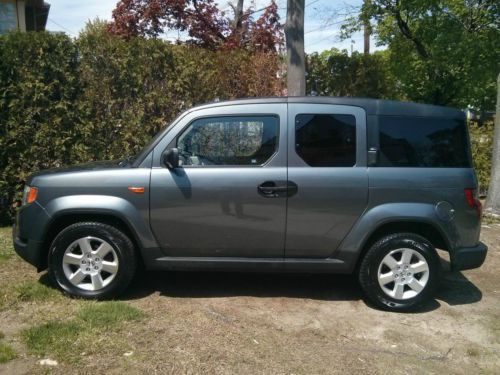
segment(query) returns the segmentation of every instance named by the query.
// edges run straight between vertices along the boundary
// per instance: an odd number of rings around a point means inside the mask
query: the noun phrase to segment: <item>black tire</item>
[[[49,267],[49,274],[56,285],[64,292],[72,296],[80,297],[88,299],[108,299],[116,297],[124,291],[130,283],[134,276],[137,265],[137,261],[133,243],[128,236],[118,229],[110,225],[97,222],[80,222],[69,226],[62,230],[53,241],[50,248],[48,261]],[[94,237],[106,241],[112,248],[118,259],[118,266],[114,278],[105,286],[98,290],[86,290],[72,284],[65,274],[63,267],[63,260],[66,249],[77,240],[89,236]]]
[[[371,246],[362,260],[359,270],[359,279],[361,286],[369,300],[376,306],[385,310],[396,311],[409,311],[416,310],[431,299],[432,299],[439,283],[440,269],[440,263],[438,254],[432,244],[424,238],[418,235],[410,233],[398,233],[384,237]],[[379,283],[378,277],[379,267],[388,267],[385,265],[381,265],[386,256],[393,251],[400,249],[410,249],[419,253],[426,260],[428,267],[428,277],[425,286],[420,290],[416,296],[406,299],[398,298],[394,298],[384,291]],[[400,276],[396,273],[401,271],[389,271],[393,278]],[[396,280],[392,283],[387,283],[389,290],[392,284],[396,289]],[[416,279],[424,273],[415,273],[412,277]],[[404,285],[405,290],[410,290],[409,286]],[[394,256],[400,254],[395,251]],[[415,253],[417,261],[419,258]],[[401,276],[405,277],[405,273]]]

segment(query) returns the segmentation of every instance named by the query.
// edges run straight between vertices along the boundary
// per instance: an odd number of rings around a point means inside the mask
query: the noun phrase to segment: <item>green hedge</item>
[[[97,22],[89,25],[76,40],[62,34],[40,33],[11,33],[0,37],[0,197],[1,203],[0,222],[7,223],[12,219],[12,205],[19,196],[26,178],[32,173],[38,170],[94,160],[121,158],[129,154],[137,153],[154,134],[169,123],[180,112],[194,105],[219,99],[229,99],[239,97],[275,95],[281,88],[276,74],[280,61],[274,54],[252,54],[246,51],[210,51],[192,46],[173,45],[161,40],[137,38],[126,41],[107,34],[102,23]]]
[[[479,185],[479,192],[481,196],[486,196],[490,181],[491,174],[493,141],[494,125],[494,121],[489,121],[481,123],[471,121],[469,124],[469,130],[471,142],[471,148],[473,161]]]

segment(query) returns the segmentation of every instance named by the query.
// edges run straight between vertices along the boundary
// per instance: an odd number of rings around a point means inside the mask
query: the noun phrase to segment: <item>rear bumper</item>
[[[16,235],[16,225],[14,225],[12,234],[13,238],[14,249],[19,256],[26,261],[37,268],[38,272],[44,268],[45,261],[43,258],[43,242],[28,240],[24,241]]]
[[[480,267],[483,264],[486,257],[488,248],[483,242],[479,242],[477,246],[473,247],[461,248],[455,250],[451,255],[451,270],[456,271],[471,269]]]

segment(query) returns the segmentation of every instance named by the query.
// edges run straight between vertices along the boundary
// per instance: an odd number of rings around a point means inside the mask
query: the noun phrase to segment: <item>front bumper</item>
[[[477,246],[473,247],[462,248],[456,249],[451,254],[451,270],[456,271],[471,269],[480,267],[483,264],[486,257],[488,248],[483,242],[479,242]]]
[[[25,241],[17,236],[16,225],[14,225],[12,234],[13,238],[14,249],[19,256],[26,261],[37,268],[38,272],[44,269],[46,264],[45,260],[43,256],[44,253],[43,248],[43,242],[41,242],[30,240]]]

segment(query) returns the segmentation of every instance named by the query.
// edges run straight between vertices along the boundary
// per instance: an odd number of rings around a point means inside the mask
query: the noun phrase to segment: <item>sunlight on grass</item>
[[[65,322],[56,322],[50,322],[32,327],[23,331],[22,336],[29,350],[33,353],[39,355],[53,354],[60,358],[69,357],[66,359],[71,359],[71,354],[78,353],[81,348],[85,346],[85,342],[79,340],[81,333],[85,331],[83,327],[75,321]]]
[[[111,302],[94,303],[83,308],[78,314],[79,318],[92,327],[107,327],[117,325],[123,322],[138,320],[143,317],[143,312],[134,307],[121,302],[115,301],[110,301]]]
[[[130,321],[137,321],[143,317],[144,313],[138,309],[122,302],[93,302],[82,308],[75,318],[66,322],[54,321],[42,324],[26,329],[22,333],[22,337],[28,348],[33,354],[42,356],[49,355],[61,361],[70,363],[79,361],[81,352],[87,352],[98,349],[100,342],[108,335],[113,333],[112,327],[116,332],[122,327],[123,323]]]
[[[59,296],[60,294],[57,290],[42,284],[37,281],[27,281],[15,287],[15,291],[17,299],[21,301],[41,301],[46,300],[50,298]]]

